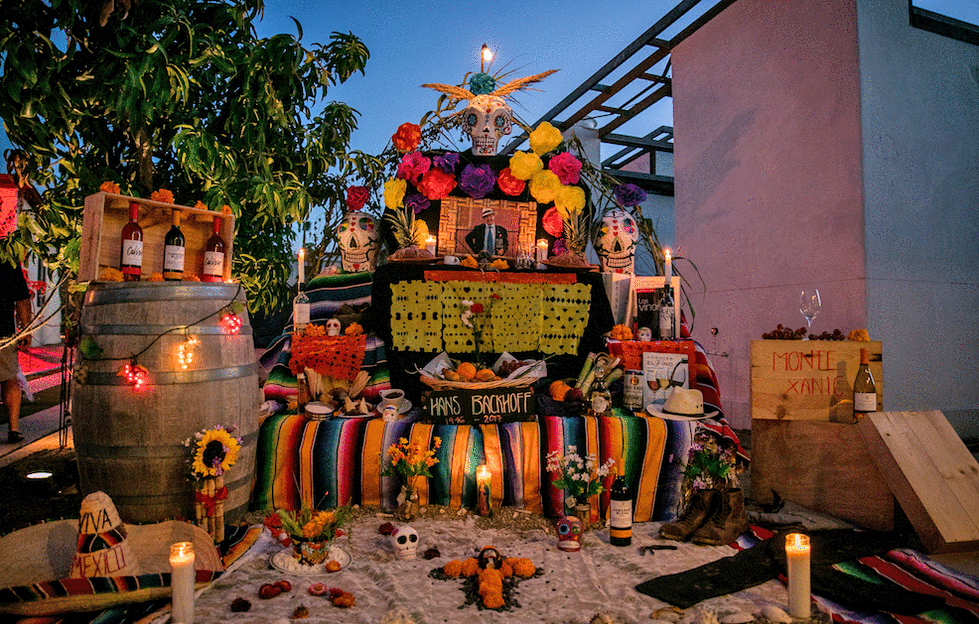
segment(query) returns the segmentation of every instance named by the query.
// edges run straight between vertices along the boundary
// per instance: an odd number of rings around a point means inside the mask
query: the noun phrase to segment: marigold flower
[[[443,568],[443,572],[447,577],[452,578],[457,578],[462,572],[463,565],[461,561],[457,560],[452,560],[446,564]]]
[[[109,181],[105,181],[100,185],[99,190],[103,192],[115,194],[120,194],[120,187],[116,183]]]
[[[512,176],[519,180],[529,180],[537,173],[543,170],[543,163],[537,154],[530,152],[522,152],[518,151],[509,159],[509,169]]]
[[[462,562],[461,575],[468,577],[473,576],[479,573],[480,568],[479,567],[478,560],[474,558],[469,558]]]
[[[172,192],[166,189],[161,189],[158,190],[151,193],[150,200],[157,201],[163,203],[174,204],[174,197]]]
[[[560,131],[549,123],[545,121],[540,124],[535,130],[530,133],[529,140],[531,148],[536,155],[546,154],[559,146],[563,140]]]

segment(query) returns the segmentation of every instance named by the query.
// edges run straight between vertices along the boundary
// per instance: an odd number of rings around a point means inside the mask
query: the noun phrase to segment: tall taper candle
[[[669,249],[664,249],[665,263],[665,272],[664,270],[665,281],[664,286],[669,288],[672,278],[672,258],[671,253]]]
[[[305,251],[304,247],[301,247],[298,254],[298,280],[299,284],[305,283]]]
[[[788,588],[788,614],[796,618],[809,618],[811,613],[810,606],[810,539],[807,535],[796,533],[786,535],[786,549]]]
[[[195,554],[192,542],[178,542],[171,545],[169,560],[171,571],[172,608],[172,621],[187,624],[193,624],[194,618],[194,583],[196,574],[195,569]]]
[[[491,474],[486,465],[480,465],[477,470],[476,476],[477,484],[477,491],[478,513],[482,516],[488,516],[490,513],[491,489],[490,485],[491,481]]]

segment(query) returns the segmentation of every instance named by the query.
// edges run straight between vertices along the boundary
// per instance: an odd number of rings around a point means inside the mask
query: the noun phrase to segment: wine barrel
[[[90,339],[102,352],[97,356],[76,358],[81,369],[73,385],[71,414],[74,443],[83,495],[100,490],[110,494],[123,521],[134,523],[148,523],[171,519],[195,519],[190,464],[195,432],[221,425],[235,425],[243,442],[236,464],[223,475],[229,496],[224,502],[225,521],[238,520],[247,510],[254,474],[260,399],[258,368],[250,324],[243,304],[236,312],[243,322],[237,334],[227,334],[221,325],[222,311],[235,302],[245,304],[245,294],[238,284],[182,282],[93,283],[86,292],[81,317],[82,341]],[[117,372],[135,356],[135,362],[149,370],[148,381],[141,389],[128,384]],[[198,339],[191,363],[184,369],[179,360],[179,348],[191,337]]]

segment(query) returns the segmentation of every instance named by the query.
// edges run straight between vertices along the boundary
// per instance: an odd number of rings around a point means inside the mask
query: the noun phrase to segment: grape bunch
[[[839,329],[835,329],[832,333],[825,331],[819,335],[813,334],[809,334],[809,340],[828,340],[841,341],[846,339],[846,335]]]
[[[802,327],[796,330],[783,326],[780,322],[774,331],[762,334],[762,339],[801,340],[806,336],[806,328]]]

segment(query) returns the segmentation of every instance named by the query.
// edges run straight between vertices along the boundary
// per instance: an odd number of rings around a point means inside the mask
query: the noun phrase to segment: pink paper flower
[[[577,184],[580,179],[580,172],[583,164],[574,156],[569,152],[564,152],[551,158],[548,164],[548,169],[556,174],[563,185]]]
[[[416,185],[424,173],[428,171],[431,167],[431,159],[422,155],[422,153],[417,151],[413,151],[404,155],[397,169],[397,177],[411,182]]]

